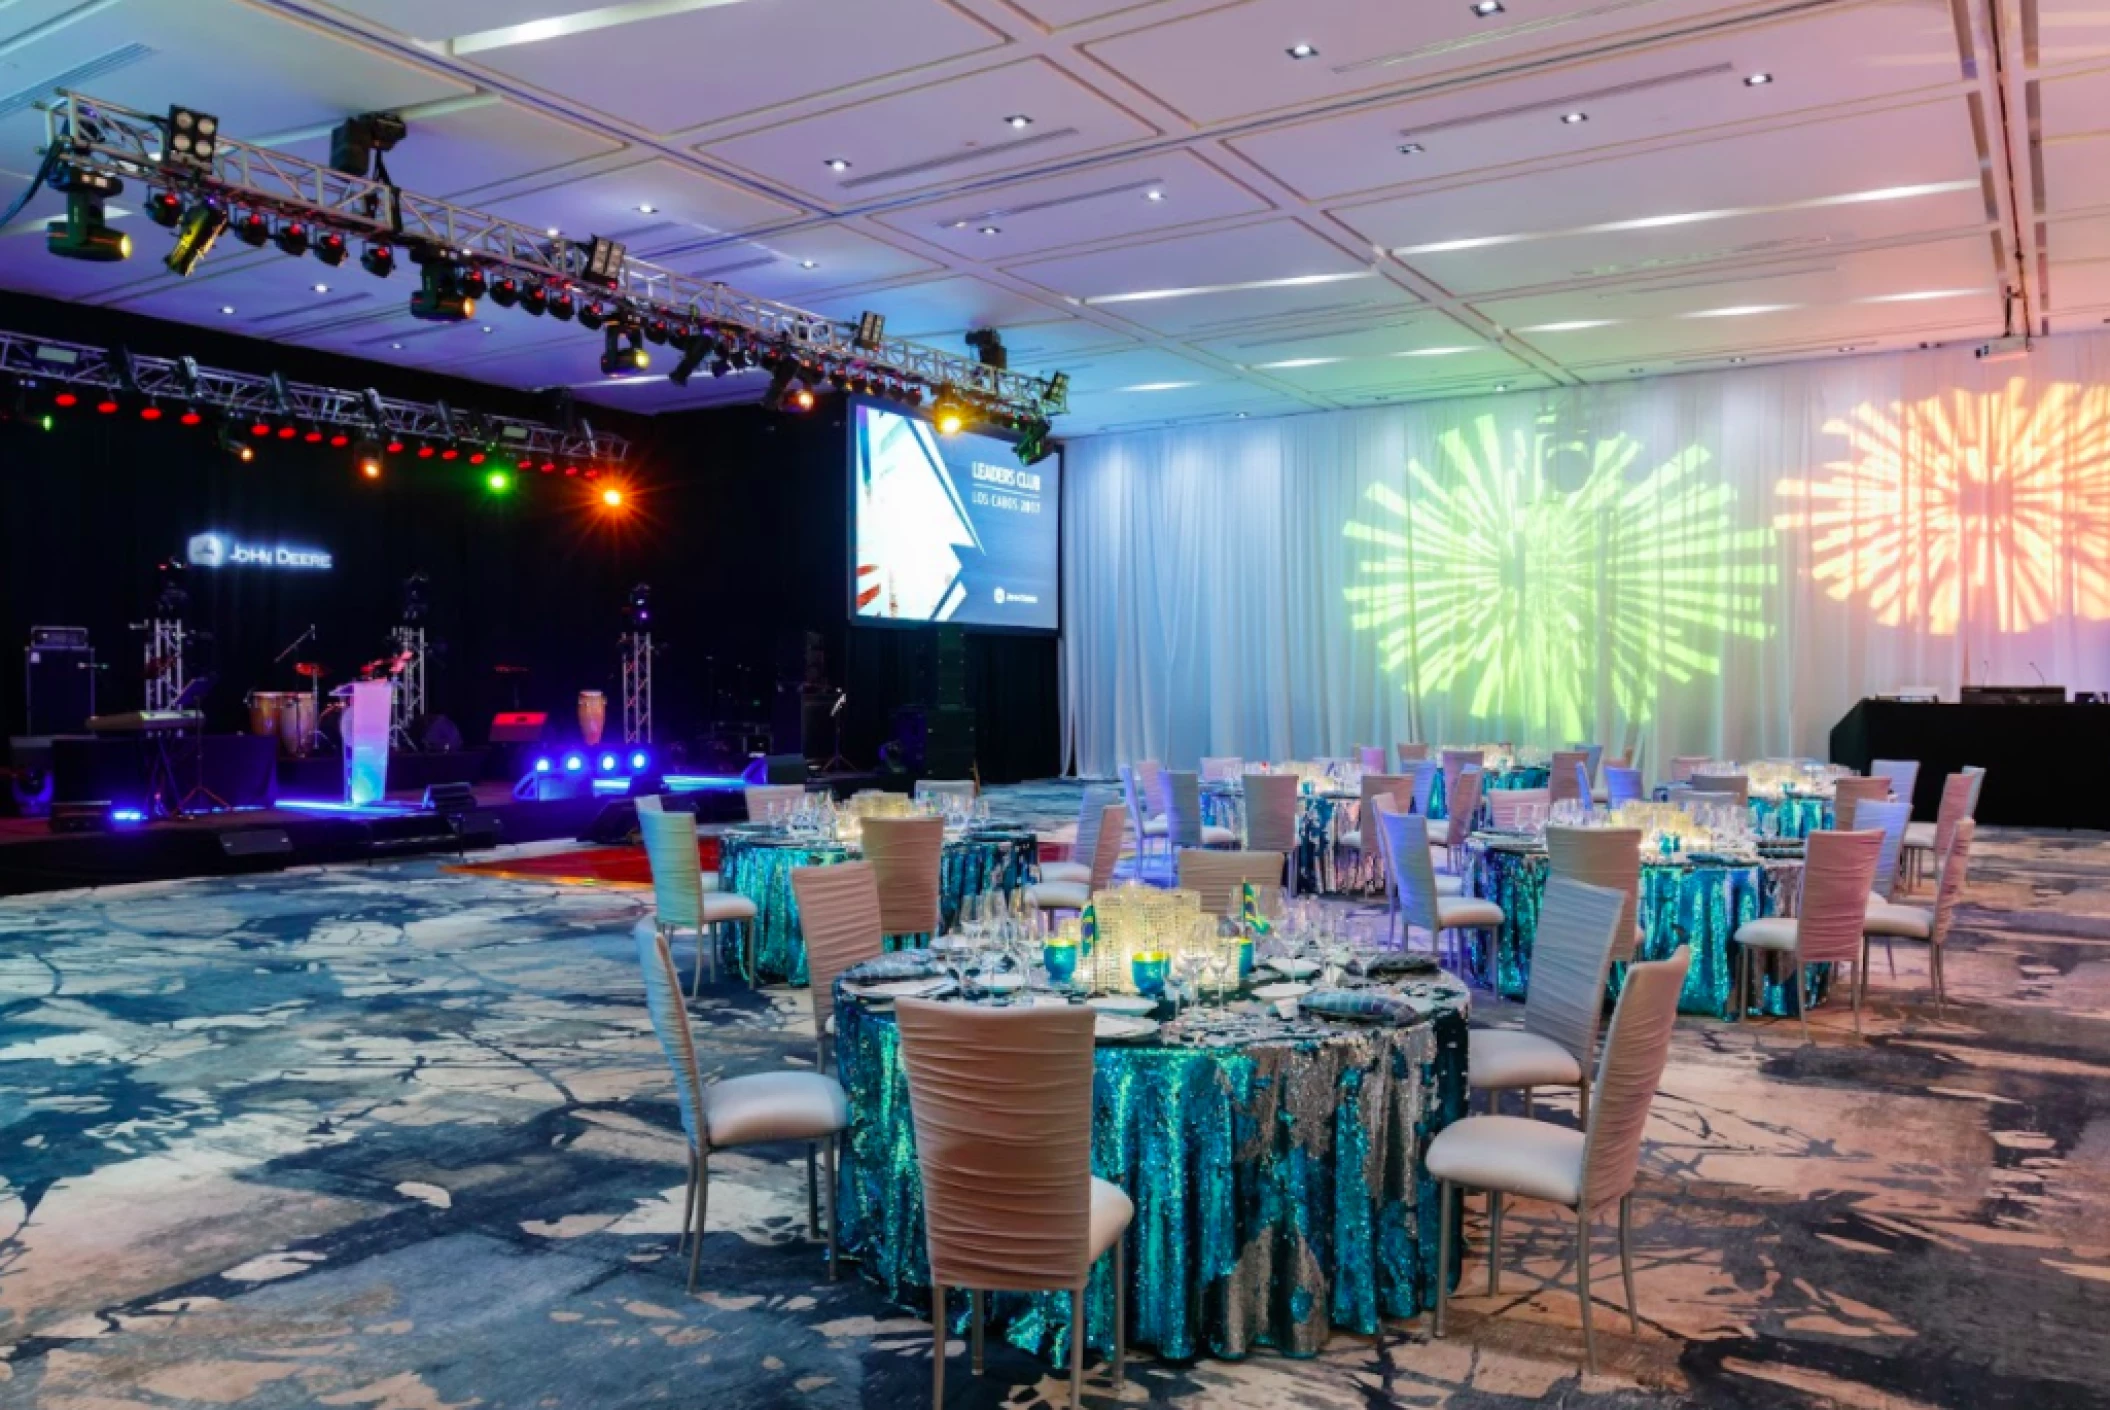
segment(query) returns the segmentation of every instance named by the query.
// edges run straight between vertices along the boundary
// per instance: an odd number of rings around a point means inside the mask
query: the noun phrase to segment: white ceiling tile
[[[951,337],[982,326],[1008,331],[1017,326],[1065,319],[1069,316],[1060,309],[978,279],[960,276],[849,295],[835,295],[812,302],[812,311],[853,323],[865,309],[885,315],[889,336],[932,341],[936,346],[965,355],[963,347]]]
[[[798,209],[658,157],[557,180],[485,205],[480,208],[537,229],[557,228],[568,238],[583,240],[598,234],[625,244],[641,259],[652,259],[655,252],[683,250],[742,231],[795,219]]]
[[[610,156],[623,148],[620,142],[495,95],[482,95],[461,105],[446,103],[430,116],[408,115],[409,135],[385,158],[391,178],[405,190],[445,199],[500,184],[525,181],[592,159]],[[274,148],[321,164],[329,161],[328,135],[317,135],[297,141],[274,143]]]

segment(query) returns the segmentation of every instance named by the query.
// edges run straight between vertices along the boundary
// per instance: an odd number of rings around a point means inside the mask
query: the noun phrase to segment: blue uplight
[[[616,770],[619,760],[613,753],[605,753],[600,756],[598,763],[601,773],[612,773]]]
[[[633,771],[641,771],[646,767],[648,760],[645,751],[634,751],[630,757],[630,766]]]
[[[121,808],[112,810],[110,816],[112,823],[140,823],[145,821],[145,814],[141,809]]]
[[[545,774],[550,772],[552,768],[552,761],[548,758],[536,758],[534,765],[534,771],[539,774]]]
[[[566,771],[575,773],[581,771],[585,766],[585,759],[580,755],[575,753],[566,755],[563,762]]]

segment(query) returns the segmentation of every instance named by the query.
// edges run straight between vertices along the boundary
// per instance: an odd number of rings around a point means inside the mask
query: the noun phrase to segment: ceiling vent
[[[1420,139],[1436,133],[1548,112],[1572,112],[1592,103],[1654,91],[1677,85],[1722,77],[1735,72],[1734,65],[1725,62],[1620,84],[1570,93],[1557,97],[1446,119],[1402,129],[1400,135]]]

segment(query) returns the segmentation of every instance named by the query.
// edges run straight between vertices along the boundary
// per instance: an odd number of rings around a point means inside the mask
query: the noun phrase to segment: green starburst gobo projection
[[[1535,427],[1504,432],[1487,415],[1440,438],[1445,477],[1409,459],[1406,495],[1378,482],[1364,492],[1376,522],[1349,521],[1344,534],[1371,550],[1354,564],[1358,580],[1345,589],[1356,631],[1374,633],[1384,667],[1422,699],[1460,695],[1468,717],[1538,740],[1576,739],[1595,726],[1601,699],[1631,722],[1650,719],[1663,686],[1721,672],[1720,646],[1727,637],[1765,638],[1761,589],[1774,580],[1770,529],[1736,526],[1732,488],[1700,478],[1711,457],[1697,445],[1636,473],[1643,447],[1628,435],[1560,441]],[[1557,468],[1576,484],[1566,489],[1552,483]]]

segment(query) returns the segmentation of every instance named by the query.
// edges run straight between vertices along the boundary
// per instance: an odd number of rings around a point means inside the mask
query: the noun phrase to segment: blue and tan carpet
[[[641,1009],[632,938],[642,896],[447,874],[423,862],[0,901],[0,1405],[56,1410],[345,1407],[355,1410],[905,1407],[928,1403],[927,1327],[853,1276],[831,1287],[804,1232],[803,1162],[795,1149],[717,1158],[701,1296],[686,1297],[673,1247],[683,1169],[666,1071]],[[1489,1302],[1475,1257],[1445,1342],[1404,1323],[1385,1347],[1341,1337],[1321,1360],[1134,1364],[1123,1404],[1327,1410],[1389,1406],[2050,1407],[2110,1404],[2110,838],[1984,833],[1950,969],[1957,1004],[1937,1022],[1918,952],[1877,970],[1868,1041],[1850,1042],[1843,1012],[1826,1012],[1813,1050],[1790,1024],[1735,1026],[1684,1020],[1653,1123],[1636,1229],[1643,1328],[1627,1333],[1609,1237],[1599,1247],[1601,1375],[1581,1375],[1567,1222],[1549,1207],[1516,1206],[1503,1299]],[[810,1060],[803,994],[725,988],[699,1006],[708,1068],[731,1075]],[[1059,1405],[1062,1385],[1037,1361],[994,1348],[987,1378],[949,1377],[955,1405]],[[1042,786],[1032,803],[1073,819],[1075,794]]]

